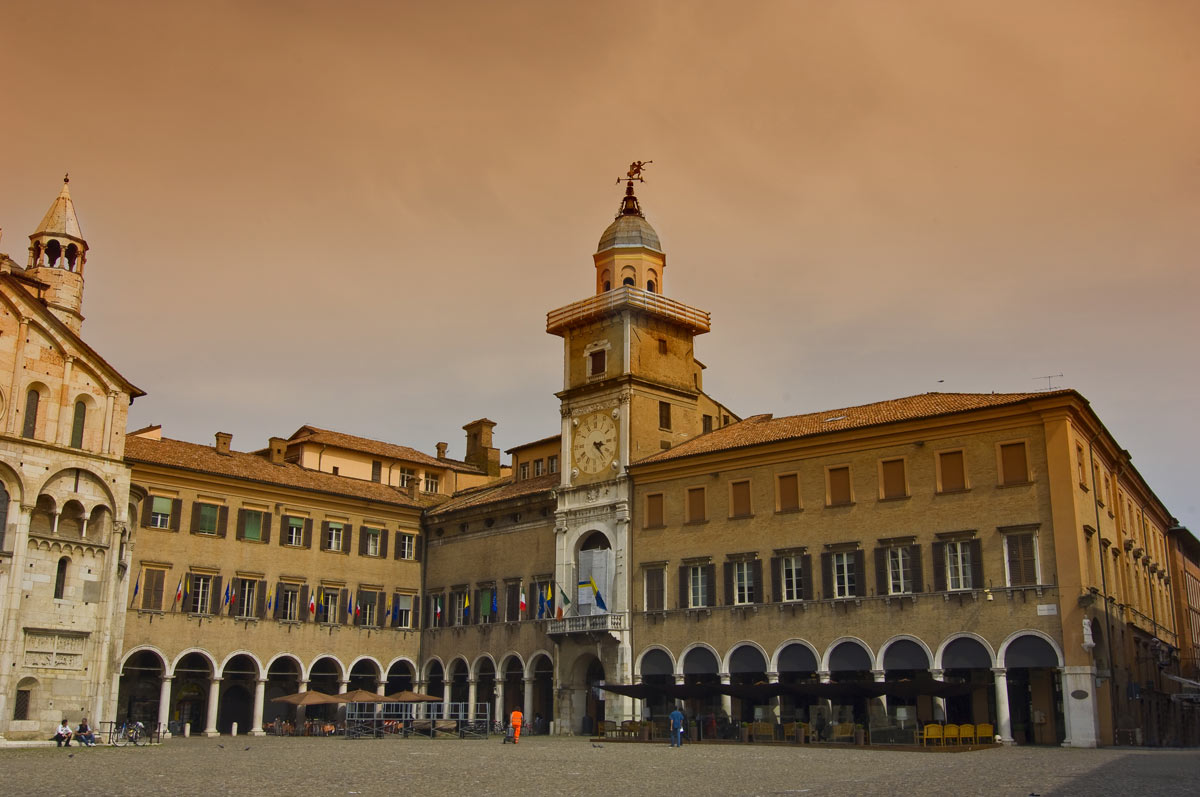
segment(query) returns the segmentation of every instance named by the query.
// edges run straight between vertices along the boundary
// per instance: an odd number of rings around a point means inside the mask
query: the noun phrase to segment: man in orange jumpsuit
[[[510,715],[510,723],[513,729],[513,740],[514,744],[519,743],[523,718],[522,712],[520,708],[515,708]]]

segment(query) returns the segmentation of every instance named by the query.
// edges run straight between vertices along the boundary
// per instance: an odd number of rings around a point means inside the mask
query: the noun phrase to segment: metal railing
[[[628,308],[657,315],[671,321],[682,324],[697,333],[704,333],[710,331],[710,314],[669,298],[630,286],[623,286],[551,311],[547,315],[547,332],[555,334],[568,326],[608,314],[616,310]]]

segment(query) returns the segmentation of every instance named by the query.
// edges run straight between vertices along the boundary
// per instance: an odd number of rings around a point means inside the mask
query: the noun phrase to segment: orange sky
[[[615,179],[632,159],[654,159],[638,195],[667,252],[666,294],[712,312],[714,332],[698,341],[708,391],[743,414],[810,412],[933,390],[1022,391],[1045,386],[1044,373],[1086,395],[1172,512],[1195,531],[1200,525],[1194,452],[1199,449],[1196,298],[1200,219],[1200,3],[1180,2],[834,2],[50,3],[10,1],[0,13],[0,96],[6,121],[0,133],[0,248],[24,263],[27,237],[52,201],[67,169],[89,252],[84,335],[148,395],[133,406],[131,424],[162,423],[168,436],[207,442],[218,428],[249,450],[306,422],[431,449],[442,439],[461,457],[464,423],[485,414],[495,420],[502,448],[557,432],[562,344],[544,333],[545,311],[589,294],[593,279],[590,255],[620,201]]]

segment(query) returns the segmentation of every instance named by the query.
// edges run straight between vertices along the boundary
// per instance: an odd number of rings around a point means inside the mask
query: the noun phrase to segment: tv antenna
[[[1054,385],[1052,384],[1052,380],[1056,378],[1063,378],[1063,373],[1058,373],[1060,374],[1046,375],[1037,377],[1033,377],[1034,381],[1044,379],[1047,381],[1047,385],[1045,389],[1047,391],[1055,389]]]

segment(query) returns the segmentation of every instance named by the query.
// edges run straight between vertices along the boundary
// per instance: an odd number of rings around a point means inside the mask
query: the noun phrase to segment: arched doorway
[[[554,717],[553,686],[553,663],[547,655],[538,655],[533,659],[532,706],[533,715],[530,720],[535,733],[545,733],[548,729],[549,720]],[[603,690],[597,689],[595,691],[603,695]]]
[[[872,712],[871,729],[878,727],[889,728],[900,723],[906,727],[916,727],[916,720],[927,722],[933,719],[934,700],[927,694],[919,696],[918,691],[932,687],[931,661],[925,649],[913,640],[901,638],[891,642],[883,652],[883,665],[886,683],[903,685],[911,688],[896,692],[889,692],[886,703],[886,720]],[[873,700],[872,709],[878,708],[882,712],[883,706]]]
[[[729,663],[730,684],[736,686],[752,687],[758,685],[767,685],[767,663],[765,657],[756,647],[749,645],[741,645],[732,652]],[[733,697],[732,702],[732,715],[738,722],[767,721],[771,719],[769,698],[757,699],[750,697]]]
[[[208,658],[199,652],[190,652],[175,665],[172,684],[172,702],[173,708],[170,714],[170,721],[179,723],[179,728],[189,723],[193,734],[206,730],[209,685],[214,673],[212,664]]]
[[[579,615],[587,615],[616,610],[612,603],[614,597],[611,589],[613,570],[613,552],[608,537],[600,531],[593,531],[581,540],[576,556],[576,568],[578,584],[583,585],[577,588],[577,610]],[[591,587],[594,582],[595,590]]]
[[[469,700],[469,666],[463,658],[456,658],[449,664],[450,704],[459,704],[465,707]]]
[[[510,656],[505,661],[503,667],[504,678],[503,699],[503,720],[507,721],[508,716],[515,708],[524,708],[524,665],[517,656]]]
[[[829,720],[833,725],[846,723],[867,725],[869,716],[868,707],[868,699],[853,688],[857,684],[868,684],[872,682],[872,655],[864,646],[855,641],[846,640],[839,643],[830,651],[829,658],[830,679],[832,683],[846,685],[846,692],[831,697],[831,716]]]
[[[290,656],[282,656],[269,664],[264,694],[264,723],[274,723],[282,721],[295,723],[297,707],[282,703],[271,702],[274,698],[297,693],[299,689],[301,666],[298,660]]]
[[[497,686],[495,667],[491,659],[485,657],[476,662],[476,691],[474,711],[477,720],[494,719]]]
[[[605,720],[606,702],[605,698],[606,694],[600,685],[605,679],[605,672],[602,662],[594,656],[582,657],[578,666],[586,666],[584,682],[587,686],[585,708],[580,731],[585,735],[592,735],[599,727],[599,723]]]
[[[373,660],[363,659],[356,662],[352,667],[348,682],[348,691],[360,690],[375,692],[381,680],[379,667]]]
[[[162,680],[165,664],[159,655],[152,651],[144,650],[132,655],[126,662],[121,671],[118,689],[118,701],[115,719],[141,721],[148,728],[154,727],[157,722]]]
[[[1063,699],[1058,657],[1053,647],[1042,637],[1031,634],[1016,637],[1008,646],[1004,656],[1004,665],[1007,671],[1008,693],[1012,734],[1016,744],[1034,744],[1057,745],[1065,739],[1065,725],[1063,717]]]
[[[818,682],[817,672],[819,668],[819,663],[815,654],[808,646],[793,642],[781,649],[776,660],[780,683],[789,686],[801,686]],[[780,701],[781,722],[811,722],[813,718],[812,710],[818,703],[818,697],[805,695],[799,692],[782,694]]]
[[[387,677],[386,694],[394,694],[398,692],[408,690],[415,691],[415,681],[412,666],[406,661],[401,660],[393,663],[389,669]]]
[[[252,728],[255,684],[258,677],[258,665],[249,655],[239,654],[228,661],[222,671],[222,679],[217,726],[219,733],[230,734],[233,723],[237,723],[239,735],[247,733]]]
[[[658,648],[643,654],[640,664],[641,683],[653,686],[671,686],[675,685],[674,666],[667,652]],[[661,694],[657,694],[643,701],[642,719],[667,718],[672,708],[672,703],[669,698]]]
[[[445,698],[447,688],[444,669],[440,661],[432,660],[426,666],[426,686],[423,693],[440,698]],[[426,706],[429,717],[441,717],[444,706],[444,700],[439,703],[431,703]]]
[[[342,677],[342,669],[339,663],[333,658],[326,656],[316,660],[310,669],[308,689],[334,695],[340,692],[339,688]],[[318,719],[323,720],[332,720],[336,718],[337,708],[333,703],[326,705],[315,705],[304,707],[304,718],[308,720]]]
[[[974,724],[987,723],[995,724],[995,694],[992,656],[982,643],[970,637],[959,637],[947,643],[942,652],[941,661],[944,682],[959,684],[971,684],[971,694],[945,698],[946,721],[957,724],[970,723]]]
[[[702,690],[694,697],[688,698],[686,707],[688,716],[703,718],[704,726],[714,728],[718,735],[728,735],[728,730],[732,728],[728,703],[717,690],[720,685],[719,664],[717,657],[711,650],[705,647],[694,647],[685,654],[683,661],[684,685],[690,687],[702,686],[709,687],[712,691]]]

